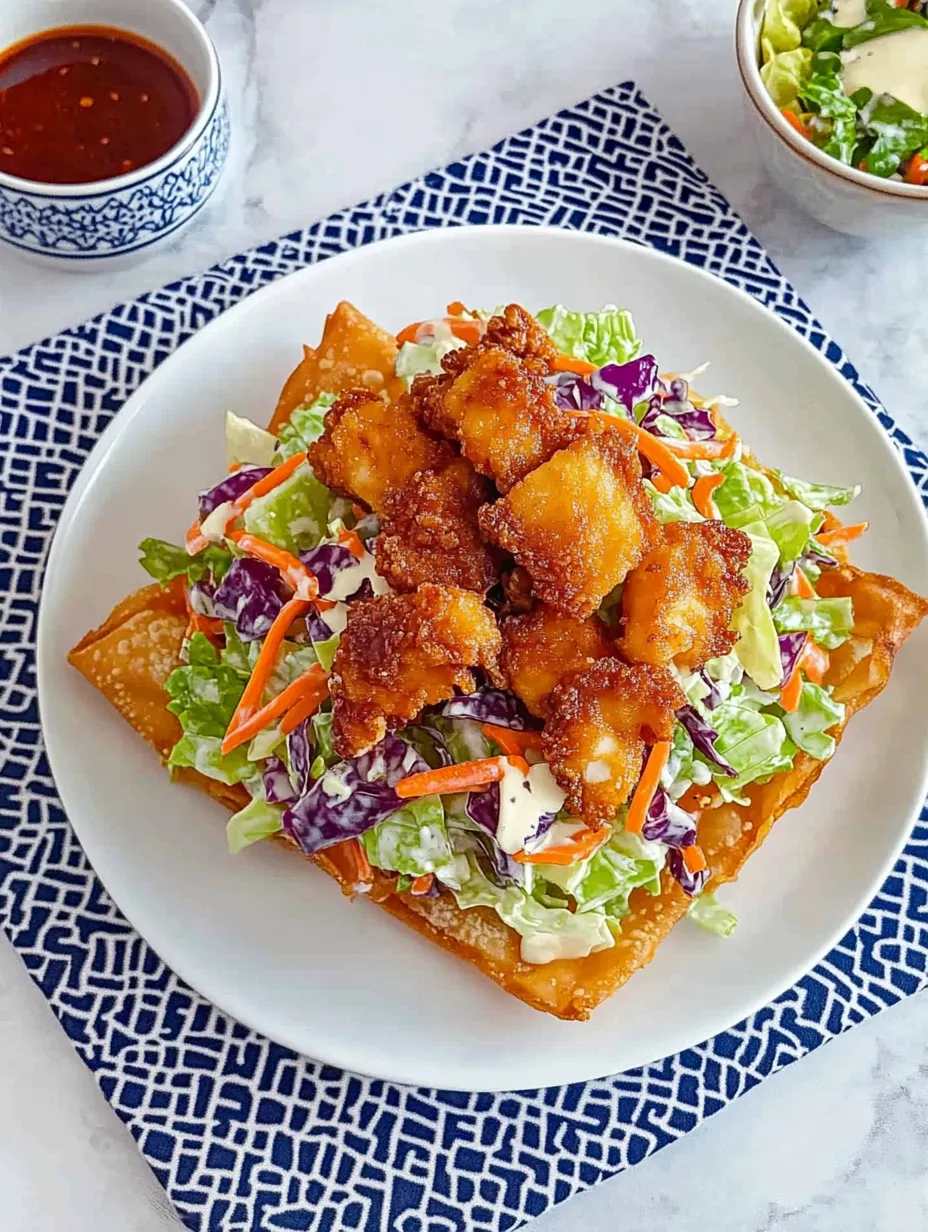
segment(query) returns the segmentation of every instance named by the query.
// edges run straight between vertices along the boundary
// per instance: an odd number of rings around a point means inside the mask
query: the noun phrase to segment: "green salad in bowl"
[[[832,0],[766,0],[760,34],[761,77],[773,101],[793,128],[819,149],[844,164],[880,177],[917,185],[928,185],[928,0]]]

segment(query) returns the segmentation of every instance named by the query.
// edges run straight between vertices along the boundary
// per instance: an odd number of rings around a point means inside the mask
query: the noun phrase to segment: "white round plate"
[[[928,593],[928,544],[921,506],[898,455],[870,412],[824,359],[776,317],[718,279],[645,248],[579,233],[535,228],[459,228],[417,234],[351,251],[263,288],[205,328],[162,364],[127,403],[101,438],[66,504],[49,561],[39,626],[39,690],[46,742],[62,802],[97,873],[126,916],[175,972],[230,1015],[299,1052],[356,1071],[413,1084],[471,1090],[531,1088],[593,1078],[635,1067],[699,1042],[750,1014],[802,976],[853,922],[897,858],[925,793],[928,757],[926,629],[912,639],[886,692],[850,725],[847,737],[805,806],[786,815],[737,883],[721,893],[741,919],[734,937],[722,941],[683,921],[650,965],[584,1023],[565,1023],[531,1009],[365,901],[350,903],[327,876],[270,843],[227,855],[222,810],[200,793],[171,784],[154,755],[65,660],[70,647],[147,577],[137,565],[137,541],[150,534],[180,543],[198,492],[224,470],[223,419],[227,407],[265,423],[304,342],[316,343],[326,314],[343,297],[390,330],[438,314],[451,299],[489,307],[515,299],[534,311],[558,301],[586,311],[614,301],[632,310],[645,347],[665,369],[685,370],[713,361],[698,388],[741,398],[730,419],[763,461],[822,482],[864,484],[852,516],[872,522],[856,553],[858,561]]]

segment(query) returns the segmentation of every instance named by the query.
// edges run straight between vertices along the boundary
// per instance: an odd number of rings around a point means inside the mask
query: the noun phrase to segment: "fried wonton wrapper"
[[[489,908],[459,909],[450,894],[429,898],[394,894],[392,880],[378,877],[367,896],[432,941],[476,966],[511,994],[539,1009],[566,1019],[584,1019],[651,958],[691,902],[666,870],[658,897],[636,889],[614,947],[577,959],[536,966],[521,961],[519,937]],[[104,695],[139,734],[165,759],[181,732],[176,718],[167,711],[163,683],[178,661],[187,618],[180,584],[144,587],[118,605],[100,627],[82,638],[68,659]],[[835,697],[846,704],[848,717],[871,701],[887,683],[896,653],[928,611],[928,604],[894,579],[848,567],[823,572],[816,587],[823,597],[849,595],[854,601],[855,625],[851,639],[832,653],[826,683],[835,685]],[[722,805],[702,812],[698,837],[713,874],[709,889],[735,877],[749,855],[758,848],[779,815],[802,802],[826,765],[800,753],[791,771],[775,776],[767,785],[748,787],[749,806]],[[177,777],[200,788],[232,812],[248,802],[243,788],[226,786],[186,770]],[[355,887],[337,846],[315,857],[313,862],[338,880],[347,894]],[[367,348],[370,333],[362,328],[359,354]]]

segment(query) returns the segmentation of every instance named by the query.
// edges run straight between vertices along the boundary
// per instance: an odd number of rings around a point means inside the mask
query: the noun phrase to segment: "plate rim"
[[[43,572],[36,630],[36,682],[40,727],[55,786],[68,822],[92,870],[125,920],[176,977],[231,1019],[315,1062],[402,1085],[466,1092],[484,1092],[535,1089],[605,1079],[616,1073],[649,1065],[686,1049],[697,1047],[752,1016],[813,970],[858,920],[887,877],[910,838],[928,789],[928,758],[923,759],[918,795],[898,838],[868,881],[865,893],[826,940],[771,987],[749,999],[734,1023],[720,1010],[709,1031],[698,1039],[655,1054],[642,1049],[618,1071],[591,1074],[561,1064],[556,1075],[514,1087],[497,1079],[490,1085],[456,1080],[450,1084],[436,1072],[446,1063],[426,1057],[420,1070],[413,1072],[402,1064],[373,1068],[359,1063],[351,1044],[308,1053],[303,1042],[285,1031],[268,1032],[244,1005],[234,1007],[236,998],[222,990],[218,999],[209,989],[211,981],[187,976],[184,956],[167,955],[139,926],[119,895],[101,877],[80,827],[71,818],[55,767],[57,758],[46,735],[44,698],[50,697],[48,681],[51,636],[48,592],[64,548],[63,527],[72,525],[117,440],[145,406],[149,384],[205,333],[265,303],[289,280],[309,280],[334,261],[343,267],[383,248],[452,243],[462,234],[482,237],[514,233],[627,251],[645,259],[683,268],[697,279],[723,285],[726,291],[741,299],[748,311],[760,313],[811,355],[856,405],[856,412],[875,423],[912,502],[918,510],[922,552],[928,562],[928,516],[917,487],[896,443],[871,407],[827,355],[771,307],[721,275],[657,249],[623,238],[544,225],[481,224],[428,228],[385,237],[339,253],[276,278],[224,310],[177,347],[139,384],[108,424],[86,458],[60,512]]]

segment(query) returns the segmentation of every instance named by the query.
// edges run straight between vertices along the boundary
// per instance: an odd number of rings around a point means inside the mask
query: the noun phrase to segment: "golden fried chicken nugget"
[[[377,570],[396,591],[412,591],[425,582],[453,585],[484,593],[498,581],[500,554],[482,541],[477,521],[478,509],[489,499],[490,485],[485,478],[477,474],[465,458],[457,458],[442,469],[418,471],[404,486],[389,494],[385,501],[380,533],[375,542]]]
[[[335,491],[380,512],[387,496],[407,483],[416,471],[440,466],[454,456],[452,446],[425,433],[413,415],[408,398],[404,396],[391,405],[363,390],[355,389],[342,394],[326,414],[324,433],[308,450],[309,462],[318,478]]]
[[[494,316],[489,321],[482,345],[499,346],[521,359],[528,366],[544,375],[551,371],[552,365],[559,353],[557,346],[541,325],[520,305],[514,303],[506,306],[502,313]]]
[[[710,659],[730,652],[738,637],[729,627],[732,615],[749,587],[743,573],[751,554],[751,542],[746,534],[714,520],[696,523],[682,521],[663,526],[655,546],[627,576],[622,593],[624,632],[619,646],[624,656],[632,661],[666,666],[672,663],[692,672]]]
[[[530,366],[502,347],[482,345],[452,352],[442,361],[447,373],[439,377],[417,377],[411,392],[417,415],[426,426],[441,435],[460,442],[461,451],[477,470],[491,478],[502,493],[586,431],[583,421],[554,405],[552,390]]]
[[[471,667],[481,667],[497,680],[500,635],[492,615],[475,592],[458,587],[424,584],[415,593],[385,596],[353,604],[334,659],[329,684],[333,705],[333,736],[336,750],[343,758],[358,755],[373,746],[388,732],[416,717],[425,706],[449,698],[458,689],[470,693],[476,686]]]
[[[508,617],[501,626],[502,644],[500,667],[510,687],[531,712],[541,717],[546,717],[548,699],[553,689],[573,673],[587,669],[597,660],[615,654],[603,624],[595,615],[580,619],[562,614],[544,603],[527,613]]]
[[[607,594],[638,564],[651,543],[657,526],[648,497],[642,486],[640,461],[634,441],[622,432],[594,429],[527,475],[501,500],[480,510],[479,520],[484,537],[511,553],[530,574],[535,595],[564,613],[582,617],[593,613]]]
[[[341,301],[326,319],[321,340],[316,349],[304,345],[304,358],[285,383],[269,427],[276,435],[298,407],[311,403],[323,392],[338,394],[352,388],[365,388],[369,394],[386,393],[389,400],[398,398],[403,389],[403,381],[395,376],[395,362],[398,348],[394,337],[366,317],[347,301]]]
[[[593,826],[613,820],[619,807],[625,803],[641,775],[646,744],[672,739],[675,711],[685,704],[685,696],[666,669],[622,662],[616,658],[605,658],[555,688],[548,700],[548,716],[542,737],[544,753],[555,779],[567,794],[567,808]]]

